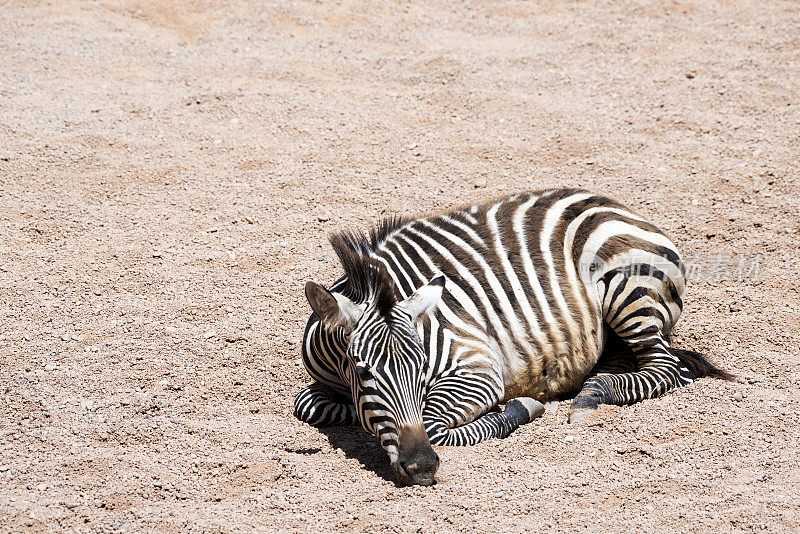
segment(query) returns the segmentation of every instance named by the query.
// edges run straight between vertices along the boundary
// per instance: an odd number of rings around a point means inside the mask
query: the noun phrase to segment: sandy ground
[[[348,3],[175,2],[121,1],[2,2],[0,21],[0,531],[157,531],[588,531],[800,532],[800,351],[800,247],[800,8],[796,2],[616,2]],[[566,424],[567,402],[506,439],[468,448],[442,448],[439,484],[431,488],[397,488],[378,442],[357,429],[314,430],[291,417],[292,397],[308,380],[300,362],[298,343],[309,311],[301,289],[308,278],[330,283],[339,272],[325,237],[336,228],[368,225],[385,213],[423,214],[506,193],[549,186],[580,186],[616,196],[666,230],[696,266],[675,343],[706,353],[742,378],[742,384],[707,380],[633,407],[605,407],[577,425]]]

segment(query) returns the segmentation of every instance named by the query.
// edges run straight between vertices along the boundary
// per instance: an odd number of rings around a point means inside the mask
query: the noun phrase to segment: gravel
[[[315,3],[110,1],[6,2],[0,8],[0,318],[0,531],[127,531],[612,532],[797,532],[800,528],[797,489],[800,485],[800,353],[798,292],[800,212],[797,30],[800,14],[793,2],[691,2]],[[291,417],[293,396],[309,380],[300,362],[300,342],[309,311],[302,292],[307,279],[331,283],[340,271],[325,238],[331,230],[364,226],[389,213],[426,214],[518,191],[553,186],[585,187],[616,197],[664,229],[692,261],[684,315],[672,336],[677,346],[702,352],[742,378],[742,383],[703,379],[663,397],[624,407],[605,407],[578,423],[567,425],[568,401],[549,404],[544,415],[507,438],[466,448],[437,447],[442,463],[435,487],[399,488],[376,439],[355,429],[312,429]]]

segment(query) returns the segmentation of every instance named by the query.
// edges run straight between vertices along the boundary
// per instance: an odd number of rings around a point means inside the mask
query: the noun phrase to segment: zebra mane
[[[347,230],[331,234],[329,240],[334,251],[339,259],[347,278],[342,294],[357,303],[364,303],[374,299],[379,315],[386,316],[398,301],[398,291],[385,266],[374,255],[375,250],[393,232],[408,222],[405,218],[394,216],[382,220],[367,232]]]

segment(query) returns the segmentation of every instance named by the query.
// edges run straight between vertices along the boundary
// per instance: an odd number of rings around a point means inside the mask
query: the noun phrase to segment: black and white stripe
[[[356,423],[379,436],[394,463],[402,429],[422,424],[432,444],[469,444],[508,434],[540,413],[539,404],[579,389],[570,414],[574,420],[603,403],[625,404],[660,395],[671,388],[684,385],[700,374],[722,374],[706,361],[670,347],[667,335],[680,316],[685,285],[684,268],[676,247],[660,230],[613,200],[584,191],[564,189],[525,193],[427,218],[385,221],[369,235],[342,233],[331,238],[346,274],[330,288],[330,297],[309,298],[316,312],[308,322],[303,345],[303,361],[315,384],[298,395],[294,411],[300,419],[316,425]],[[610,335],[620,340],[636,363],[625,373],[592,372]],[[442,297],[416,317],[409,310],[438,284],[443,284]],[[498,403],[506,402],[506,411],[489,413]]]

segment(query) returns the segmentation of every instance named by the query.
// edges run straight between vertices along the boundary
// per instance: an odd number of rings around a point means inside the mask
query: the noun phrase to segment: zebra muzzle
[[[429,486],[435,483],[435,475],[439,465],[439,457],[432,448],[428,437],[423,426],[399,430],[399,448],[400,452],[397,461],[391,465],[400,484]]]

